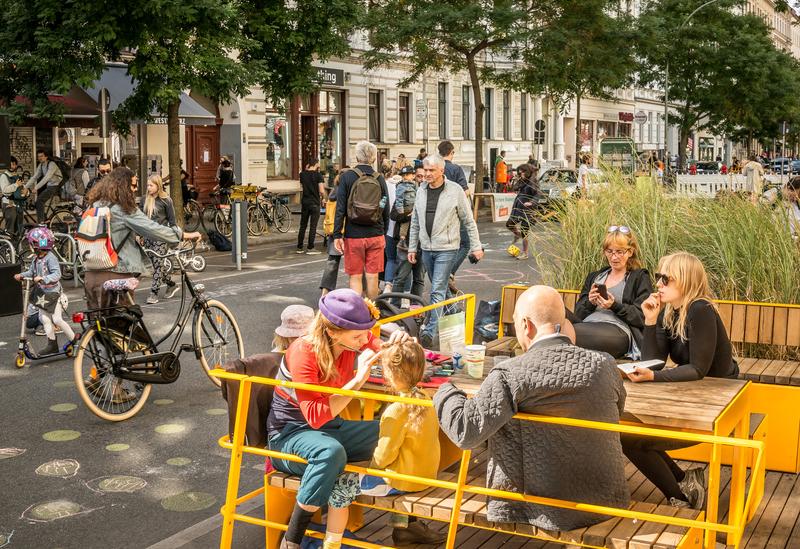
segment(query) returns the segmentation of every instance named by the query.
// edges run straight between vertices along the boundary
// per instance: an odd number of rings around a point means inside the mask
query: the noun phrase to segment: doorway
[[[318,159],[317,123],[317,117],[314,115],[301,115],[301,162],[300,171],[304,170],[308,164]]]
[[[219,164],[219,152],[220,132],[218,126],[186,126],[186,152],[188,160],[188,166],[186,170],[189,174],[192,183],[198,192],[201,200],[208,200],[209,194],[216,184],[216,171]]]

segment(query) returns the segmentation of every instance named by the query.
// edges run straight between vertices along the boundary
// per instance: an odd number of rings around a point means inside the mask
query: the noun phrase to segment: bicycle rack
[[[16,251],[14,246],[12,242],[4,238],[0,239],[0,246],[6,246],[10,251],[10,257],[11,259],[10,263],[16,263],[17,257]]]
[[[71,244],[71,249],[72,253],[70,258],[59,258],[59,264],[64,265],[71,266],[73,270],[73,284],[75,288],[79,288],[83,278],[79,274],[78,268],[79,264],[79,258],[77,244],[75,240],[71,235],[64,233],[54,233],[55,238],[65,238],[69,240]]]

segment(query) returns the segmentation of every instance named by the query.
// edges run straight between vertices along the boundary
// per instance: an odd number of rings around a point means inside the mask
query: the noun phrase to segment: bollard
[[[247,203],[240,200],[233,200],[231,215],[232,229],[232,258],[236,266],[237,270],[241,270],[242,262],[247,260],[247,208]]]

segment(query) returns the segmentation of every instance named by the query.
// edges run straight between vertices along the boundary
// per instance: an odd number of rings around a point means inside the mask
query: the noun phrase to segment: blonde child
[[[314,310],[309,306],[298,304],[287,306],[281,313],[281,325],[276,328],[272,342],[272,352],[284,352],[294,340],[307,334],[308,329],[315,316]]]

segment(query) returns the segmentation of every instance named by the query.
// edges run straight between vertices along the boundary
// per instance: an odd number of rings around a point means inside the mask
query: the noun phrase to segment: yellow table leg
[[[734,525],[743,520],[742,514],[745,496],[747,463],[746,460],[746,451],[742,448],[737,447],[733,449],[733,458],[731,475],[731,487],[728,520],[728,524]],[[749,413],[739,420],[735,427],[734,434],[735,438],[747,439],[749,428]],[[729,533],[727,539],[728,545],[735,545],[738,541],[736,535]]]
[[[251,391],[251,382],[245,379],[240,382],[234,431],[233,436],[225,503],[222,508],[223,522],[220,544],[220,548],[231,548],[234,522],[233,516],[236,512],[236,501],[238,497],[238,491],[241,469],[245,431]]]
[[[713,444],[709,466],[709,476],[707,502],[707,520],[710,522],[717,522],[718,516],[721,464],[721,446],[718,444]],[[716,531],[708,530],[705,535],[704,547],[715,547],[716,541]]]

